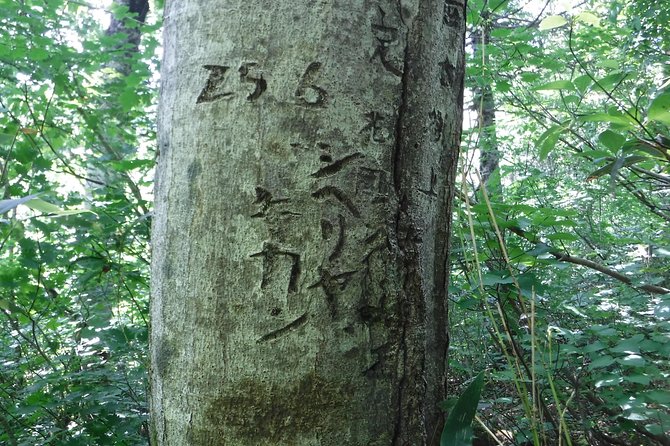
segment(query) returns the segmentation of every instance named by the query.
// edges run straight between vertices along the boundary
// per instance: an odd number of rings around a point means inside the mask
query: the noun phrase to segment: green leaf
[[[547,212],[542,212],[532,217],[532,224],[546,227],[555,226],[570,226],[572,227],[577,226],[573,220],[569,219],[563,219],[556,215],[553,215]]]
[[[590,330],[594,332],[599,336],[608,337],[618,336],[620,334],[615,329],[610,326],[606,325],[594,325],[590,327]]]
[[[529,83],[535,81],[541,76],[537,73],[531,72],[524,72],[520,74],[521,79],[525,82]]]
[[[600,19],[595,15],[591,13],[587,12],[583,12],[575,16],[575,20],[584,23],[588,25],[596,26],[597,27],[600,23]]]
[[[585,347],[583,349],[584,352],[589,353],[599,351],[605,348],[606,346],[605,344],[598,340],[593,343],[589,344]]]
[[[0,134],[0,146],[5,145],[9,145],[13,142],[15,138],[15,134],[1,133]]]
[[[639,355],[632,354],[622,358],[618,358],[616,362],[623,366],[634,367],[640,367],[646,365],[646,360]]]
[[[666,125],[670,125],[670,92],[666,92],[656,97],[651,103],[647,112],[648,119],[655,121],[660,122]]]
[[[536,257],[551,251],[552,249],[545,243],[537,243],[534,249],[526,252],[528,253],[526,254]]]
[[[648,375],[642,374],[635,374],[628,376],[624,376],[625,381],[643,385],[648,385],[651,381],[651,380]]]
[[[139,98],[135,90],[130,89],[126,89],[118,98],[124,112],[126,112],[130,110],[139,103]]]
[[[549,153],[554,149],[557,142],[561,134],[566,128],[562,125],[554,125],[545,131],[538,139],[536,143],[538,147],[539,154],[540,160],[545,160]]]
[[[591,78],[587,75],[583,75],[576,78],[572,81],[575,86],[579,92],[583,93],[591,86],[593,82]]]
[[[640,152],[645,153],[653,157],[658,158],[662,160],[666,160],[663,150],[658,147],[655,143],[643,140],[637,139],[633,139],[625,142],[621,148],[622,153],[626,155],[631,153]]]
[[[626,419],[634,421],[644,421],[649,419],[649,418],[644,412],[636,411],[632,409],[627,411],[622,415],[625,419]]]
[[[607,387],[617,385],[622,382],[623,378],[620,375],[616,374],[607,374],[601,379],[597,381],[596,380],[595,386],[596,388],[603,387]]]
[[[600,356],[593,360],[589,366],[589,369],[593,370],[593,369],[606,367],[611,365],[615,363],[616,360],[612,357],[608,355],[602,355],[604,356]]]
[[[617,345],[610,349],[611,352],[620,353],[639,353],[639,349],[640,343],[645,338],[644,334],[636,334],[630,338],[620,341]]]
[[[562,90],[566,89],[571,90],[575,90],[575,85],[571,81],[567,80],[558,80],[551,82],[547,83],[534,88],[534,90],[540,91],[545,90]]]
[[[539,30],[542,31],[548,30],[556,28],[561,27],[569,22],[563,17],[559,15],[552,15],[554,16],[549,16],[542,20],[539,25]]]
[[[627,167],[648,159],[648,157],[636,155],[633,156],[618,158],[616,160],[609,163],[603,167],[598,169],[594,171],[588,175],[587,180],[593,180],[602,176],[606,174],[610,174],[615,175],[623,167]]]
[[[665,430],[664,430],[663,426],[662,426],[658,424],[648,424],[644,426],[646,430],[652,433],[652,434],[661,436],[665,434]]]
[[[568,96],[564,96],[563,99],[564,104],[578,104],[580,103],[582,99],[579,96],[575,95],[566,95]]]
[[[459,398],[452,411],[448,415],[441,437],[440,446],[472,446],[472,422],[475,416],[477,407],[484,382],[484,372],[480,372],[472,382],[468,386]]]
[[[39,48],[34,48],[28,51],[28,55],[31,59],[40,62],[38,61],[43,61],[49,58],[50,55],[48,51],[42,48],[37,47]]]
[[[502,92],[507,92],[511,90],[511,84],[508,82],[504,80],[497,80],[496,83],[496,90]]]
[[[599,141],[606,147],[612,151],[616,153],[622,146],[626,141],[625,136],[611,130],[604,130],[598,137]]]
[[[445,412],[448,412],[452,410],[452,409],[456,404],[458,400],[458,398],[452,396],[443,401],[439,403],[439,407]]]
[[[483,275],[482,280],[484,286],[492,286],[498,284],[509,284],[514,282],[512,277],[505,274],[487,273]]]
[[[664,390],[658,390],[654,389],[654,390],[647,391],[643,393],[644,399],[654,403],[662,404],[666,405],[670,404],[670,391]]]
[[[633,125],[630,118],[622,114],[617,115],[613,114],[599,112],[595,112],[579,116],[578,120],[582,122],[594,122],[611,123],[621,125],[625,127],[629,127]]]
[[[57,217],[71,215],[88,212],[96,214],[92,211],[84,209],[68,210],[63,210],[59,207],[45,201],[37,198],[33,198],[25,203],[26,206],[32,209],[43,213],[48,215]]]
[[[546,238],[553,241],[561,240],[562,241],[574,241],[579,239],[579,237],[573,234],[565,232],[555,232],[557,233],[549,234],[546,237]]]
[[[598,80],[596,84],[598,87],[606,92],[610,92],[618,87],[631,73],[624,71],[620,70],[616,70],[608,75]],[[613,67],[619,67],[620,63],[619,61],[611,61]]]
[[[599,66],[603,68],[613,69],[617,69],[619,68],[621,64],[620,60],[607,58],[602,58],[598,60],[598,62]],[[619,72],[621,71],[616,71]]]

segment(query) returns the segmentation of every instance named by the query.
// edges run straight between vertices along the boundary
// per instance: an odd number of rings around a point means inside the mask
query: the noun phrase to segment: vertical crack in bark
[[[405,43],[403,63],[403,70],[401,78],[401,94],[395,124],[395,138],[393,150],[393,164],[392,179],[397,201],[397,207],[393,229],[395,246],[399,249],[400,258],[398,263],[407,264],[406,236],[405,232],[407,203],[408,197],[405,190],[404,167],[405,132],[405,123],[407,115],[409,88],[409,79],[411,52],[410,47],[410,38],[411,30],[408,26],[405,33]],[[409,320],[408,310],[406,302],[408,273],[402,279],[402,288],[400,292],[399,313],[402,322],[399,337],[399,346],[402,356],[402,363],[398,367],[399,376],[395,405],[396,417],[392,445],[403,445],[405,423],[403,409],[407,383],[407,364],[408,360],[407,327]]]
[[[404,129],[403,126],[405,120],[408,94],[409,50],[409,43],[406,36],[405,48],[404,51],[403,72],[401,78],[401,95],[398,108],[394,132],[395,136],[393,151],[393,181],[394,189],[399,200],[401,199],[400,193],[402,185],[401,184],[403,144]],[[409,29],[406,34],[409,35]]]

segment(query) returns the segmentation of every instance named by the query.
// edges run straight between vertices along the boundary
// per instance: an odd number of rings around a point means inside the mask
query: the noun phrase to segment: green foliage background
[[[142,26],[143,42],[137,52],[128,42],[128,33],[106,33],[95,14],[105,13],[81,1],[0,1],[0,187],[5,201],[33,195],[43,202],[26,201],[0,216],[0,435],[0,445],[127,445],[146,444],[146,401],[149,205],[154,134],[156,25]],[[116,6],[109,11],[130,30],[140,26],[124,7]],[[129,75],[119,73],[119,64],[129,66]]]
[[[479,435],[483,442],[520,445],[569,444],[591,445],[630,444],[670,444],[670,394],[668,387],[670,348],[669,239],[670,205],[670,68],[668,6],[657,2],[591,1],[565,13],[550,1],[542,13],[524,12],[523,2],[469,2],[472,32],[487,36],[471,53],[468,75],[472,88],[491,92],[496,113],[496,124],[477,122],[465,137],[463,163],[467,178],[458,194],[461,205],[455,217],[459,225],[454,248],[451,294],[452,306],[452,377],[455,388],[479,370],[489,369],[489,384],[482,401]],[[484,187],[474,174],[482,152],[496,152],[500,162]],[[486,102],[476,98],[473,108],[480,114]]]

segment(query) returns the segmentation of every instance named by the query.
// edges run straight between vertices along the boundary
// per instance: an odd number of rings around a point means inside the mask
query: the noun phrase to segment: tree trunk
[[[490,41],[492,24],[490,19],[491,15],[487,8],[481,11],[481,25],[474,30],[472,38],[472,47],[476,60],[480,62],[482,70],[481,79],[474,88],[474,99],[473,104],[477,114],[477,120],[479,132],[478,147],[480,151],[479,169],[482,182],[482,186],[486,186],[490,194],[501,196],[502,190],[499,175],[493,186],[488,183],[492,175],[497,172],[501,156],[498,145],[495,123],[495,103],[491,77],[483,70],[490,70],[488,60],[487,48]]]
[[[152,442],[156,445],[437,445],[442,421],[437,403],[444,398],[447,336],[447,260],[453,188],[461,130],[464,57],[464,0],[432,1],[375,1],[249,0],[242,2],[167,0],[165,10],[165,49],[159,117],[159,158],[153,238],[151,369]]]

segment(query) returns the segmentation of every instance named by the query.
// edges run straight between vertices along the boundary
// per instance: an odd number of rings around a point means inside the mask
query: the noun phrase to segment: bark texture
[[[444,398],[447,333],[447,267],[450,215],[462,117],[464,1],[380,0],[376,1],[254,0],[236,1],[172,0],[165,7],[165,51],[159,120],[160,148],[153,233],[151,367],[152,442],[156,445],[409,445],[438,444],[441,424],[437,403]]]

